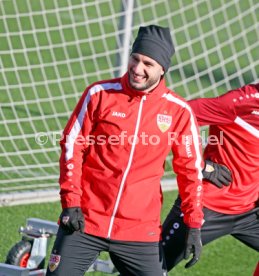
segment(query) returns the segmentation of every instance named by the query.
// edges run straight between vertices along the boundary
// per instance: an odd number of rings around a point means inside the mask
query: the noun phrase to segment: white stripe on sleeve
[[[73,156],[74,151],[74,147],[75,141],[82,128],[83,123],[85,118],[89,102],[90,102],[92,96],[100,91],[109,90],[113,89],[118,91],[122,89],[121,83],[101,83],[103,84],[98,84],[92,87],[89,91],[89,92],[85,98],[78,116],[75,122],[66,138],[66,141],[65,146],[66,150],[65,157],[66,161],[70,160]]]

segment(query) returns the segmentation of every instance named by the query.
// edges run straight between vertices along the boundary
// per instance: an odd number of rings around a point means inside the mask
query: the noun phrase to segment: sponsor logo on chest
[[[126,114],[122,112],[114,111],[112,111],[112,116],[114,117],[125,118],[126,116]]]
[[[161,114],[157,114],[157,125],[161,132],[163,132],[163,133],[167,131],[170,127],[172,123],[172,116],[168,115]]]
[[[259,111],[257,110],[253,110],[251,113],[251,114],[258,115],[259,115]]]

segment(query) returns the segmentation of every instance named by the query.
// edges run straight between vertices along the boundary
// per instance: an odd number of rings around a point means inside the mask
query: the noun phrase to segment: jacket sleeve
[[[199,133],[196,119],[189,105],[187,104],[182,110],[182,116],[179,117],[176,130],[177,138],[172,146],[173,158],[172,163],[175,174],[176,172],[179,192],[182,201],[181,208],[184,215],[184,221],[187,226],[194,228],[200,228],[203,220],[202,203],[203,190],[202,183],[202,172],[203,164],[201,146],[199,139]]]
[[[188,101],[188,102],[195,114],[198,122],[200,126],[207,125],[222,125],[232,123],[236,117],[235,108],[234,104],[237,96],[238,99],[238,90],[232,90],[227,93],[215,98],[200,98]]]
[[[89,138],[93,125],[93,119],[94,111],[91,94],[89,90],[86,90],[83,94],[71,116],[63,132],[62,138],[60,142],[61,150],[61,154],[59,162],[60,164],[60,178],[59,178],[61,202],[62,208],[73,207],[77,207],[81,205],[81,196],[82,192],[81,187],[81,182],[83,159],[89,143]]]

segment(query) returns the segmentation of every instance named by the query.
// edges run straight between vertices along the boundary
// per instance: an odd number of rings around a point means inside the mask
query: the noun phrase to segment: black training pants
[[[229,215],[215,212],[207,208],[203,208],[204,216],[205,221],[201,228],[202,244],[204,245],[214,240],[227,235],[231,235],[243,243],[259,252],[259,206],[245,213],[237,215]],[[183,221],[183,217],[180,208],[180,198],[178,197],[174,205],[163,224],[162,243],[168,271],[169,271],[183,259],[186,233],[186,226]]]
[[[121,276],[166,276],[167,274],[164,265],[163,253],[161,243],[157,242],[130,242],[110,240],[78,232],[68,233],[61,228],[59,228],[55,242],[51,254],[46,276],[82,276],[96,259],[101,251],[105,251],[109,252],[110,257],[117,270],[119,271]]]

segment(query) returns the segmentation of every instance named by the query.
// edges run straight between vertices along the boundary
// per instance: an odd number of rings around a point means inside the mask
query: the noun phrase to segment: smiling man
[[[71,275],[76,276],[83,275],[101,251],[108,251],[114,264],[121,275],[156,276],[166,275],[161,244],[161,229],[160,214],[162,203],[162,195],[160,181],[164,171],[164,163],[169,151],[173,152],[173,168],[177,175],[179,190],[183,203],[184,218],[188,229],[185,251],[187,255],[194,254],[195,261],[199,256],[201,251],[200,230],[203,218],[202,207],[202,161],[196,120],[187,102],[165,86],[165,76],[170,65],[170,61],[174,51],[169,29],[152,25],[145,27],[140,27],[128,63],[128,71],[120,78],[97,82],[87,87],[65,127],[61,144],[60,171],[60,189],[62,212],[60,216],[60,225],[49,263],[47,275]],[[192,143],[182,143],[185,137],[191,137]],[[86,139],[91,136],[91,143]],[[145,143],[140,139],[145,137]],[[168,137],[174,137],[169,141]]]
[[[165,74],[163,67],[160,65],[154,60],[144,55],[133,53],[130,57],[128,66],[129,74],[129,80],[131,87],[137,90],[143,91],[143,92],[147,93],[157,86],[160,81],[161,77]]]

